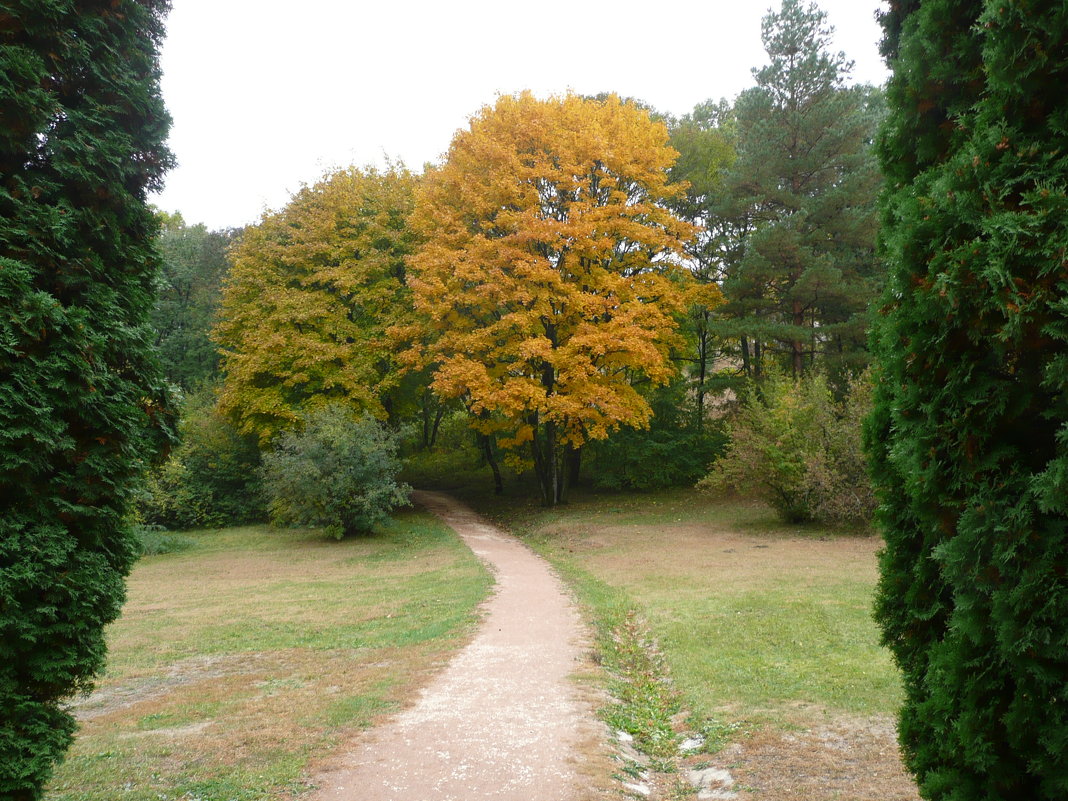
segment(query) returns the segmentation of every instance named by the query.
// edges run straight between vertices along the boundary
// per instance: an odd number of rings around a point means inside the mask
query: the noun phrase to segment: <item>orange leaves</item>
[[[537,421],[556,423],[563,441],[578,446],[621,425],[645,425],[650,409],[631,384],[637,377],[663,383],[672,371],[668,353],[675,341],[676,319],[688,302],[684,273],[676,267],[695,230],[670,212],[664,203],[682,190],[668,183],[667,171],[677,154],[667,144],[667,129],[638,108],[612,97],[600,102],[571,96],[542,101],[526,93],[501,98],[493,108],[485,107],[453,141],[445,165],[430,172],[417,193],[411,224],[427,242],[408,262],[414,306],[426,322],[423,336],[407,335],[420,355],[405,358],[435,365],[434,389],[443,396],[462,398],[481,420],[494,419],[496,430],[513,432],[507,444],[517,448],[535,439]]]

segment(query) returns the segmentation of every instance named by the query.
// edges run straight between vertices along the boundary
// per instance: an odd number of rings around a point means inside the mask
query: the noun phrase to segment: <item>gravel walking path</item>
[[[320,788],[313,801],[578,801],[587,797],[580,763],[600,737],[591,705],[570,677],[580,666],[586,633],[574,606],[547,564],[515,539],[495,528],[462,504],[443,494],[417,491],[413,498],[447,523],[492,570],[498,586],[483,608],[484,618],[475,639],[425,688],[416,704],[360,738],[334,771],[316,777]]]

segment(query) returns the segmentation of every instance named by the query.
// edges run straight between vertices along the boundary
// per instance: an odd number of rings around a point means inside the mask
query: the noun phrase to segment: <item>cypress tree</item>
[[[888,88],[890,115],[879,146],[888,188],[884,196],[882,248],[891,270],[872,340],[879,366],[876,409],[866,428],[873,474],[881,500],[879,522],[886,538],[876,612],[885,639],[903,672],[906,698],[898,725],[904,756],[925,798],[943,801],[1039,801],[1068,798],[1068,282],[1068,8],[1062,0],[1009,3],[998,0],[914,0],[893,3],[884,20],[884,52],[894,72]]]
[[[124,579],[136,555],[136,545],[125,521],[133,484],[146,456],[169,429],[167,401],[147,326],[157,266],[153,243],[158,224],[146,205],[146,191],[157,187],[170,158],[163,144],[169,123],[160,98],[157,52],[166,4],[160,0],[17,0],[0,4],[0,504],[0,799],[39,799],[42,785],[71,742],[75,722],[61,704],[73,694],[87,689],[106,658],[102,627],[117,616],[124,597]]]

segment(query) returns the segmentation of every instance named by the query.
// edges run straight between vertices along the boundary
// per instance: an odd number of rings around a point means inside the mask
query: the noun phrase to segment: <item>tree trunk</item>
[[[442,403],[436,411],[430,434],[429,443],[429,447],[432,448],[435,446],[440,427],[445,411],[445,407]]]
[[[430,428],[430,394],[429,390],[424,390],[421,400],[420,408],[422,425],[422,446],[424,450],[432,447]]]
[[[792,321],[795,328],[794,338],[791,344],[792,348],[792,372],[795,379],[801,376],[803,369],[803,342],[797,337],[796,330],[804,325],[804,310],[800,299],[795,299],[792,304]]]
[[[539,436],[537,416],[535,414],[529,422],[533,425],[535,433],[531,440],[531,453],[533,458],[535,474],[538,480],[539,489],[541,493],[543,505],[552,506],[553,495],[549,481],[549,470],[545,451],[542,440]]]
[[[547,481],[549,492],[549,501],[547,505],[554,506],[560,502],[562,471],[557,457],[556,430],[555,423],[550,422],[545,425],[546,435],[546,460],[548,471]]]
[[[562,503],[567,503],[570,489],[578,484],[580,475],[582,450],[579,448],[568,446],[564,454],[565,461],[564,472],[565,476],[563,489],[560,501]]]
[[[493,474],[495,495],[499,495],[503,494],[503,483],[502,476],[499,465],[493,445],[493,439],[490,435],[482,434],[478,434],[483,455]]]
[[[698,431],[703,431],[704,415],[705,387],[707,368],[707,358],[709,337],[706,330],[700,334],[698,345],[699,371],[696,399],[696,423]]]

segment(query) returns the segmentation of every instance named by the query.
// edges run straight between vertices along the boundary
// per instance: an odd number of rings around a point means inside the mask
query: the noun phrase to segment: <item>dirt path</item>
[[[361,738],[333,770],[316,777],[320,790],[311,798],[316,801],[579,801],[587,797],[580,762],[600,738],[592,709],[570,676],[579,668],[585,634],[578,614],[545,561],[447,495],[419,491],[413,498],[451,526],[495,574],[497,589],[484,606],[485,616],[477,636],[422,693],[415,705]]]

